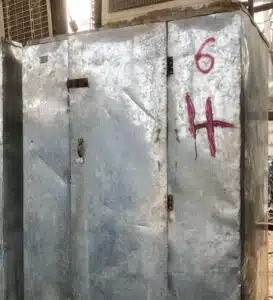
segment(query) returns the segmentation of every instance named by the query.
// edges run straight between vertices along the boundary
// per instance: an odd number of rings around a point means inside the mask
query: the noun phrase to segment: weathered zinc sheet
[[[169,193],[173,194],[174,208],[173,216],[168,226],[169,266],[169,299],[185,299],[189,300],[206,299],[239,299],[240,293],[240,215],[240,159],[241,143],[240,134],[241,130],[240,117],[241,63],[240,42],[241,18],[238,14],[228,13],[184,20],[169,23],[168,32],[168,55],[173,57],[174,73],[169,79],[168,92],[168,176]]]
[[[66,86],[68,71],[67,41],[60,41],[51,43],[33,46],[25,48],[23,60],[23,91],[24,105],[23,109],[24,123],[24,231],[25,299],[68,299],[70,294],[70,285],[68,284],[69,268],[70,209],[70,194],[69,190],[70,170],[69,137],[68,98]]]
[[[16,43],[1,41],[0,60],[0,135],[0,228],[0,298],[13,300],[21,298],[23,291],[23,188],[22,143],[22,98],[21,63],[22,49],[20,45]]]
[[[267,73],[266,62],[267,50],[256,30],[244,14],[239,12],[208,16],[180,21],[73,35],[66,41],[58,41],[26,48],[24,58],[24,109],[25,281],[25,299],[83,299],[87,300],[160,299],[178,300],[215,299],[237,300],[245,292],[253,291],[256,300],[267,299],[267,281],[258,276],[264,272],[266,279],[266,234],[255,230],[253,225],[264,220],[264,205],[266,201],[266,136]],[[75,79],[88,77],[89,87],[66,90],[65,83],[67,78]],[[173,57],[174,73],[166,79],[166,67],[167,55]],[[167,193],[173,195],[174,207],[167,220],[166,201]],[[245,289],[241,286],[242,278],[245,282]]]
[[[72,256],[73,299],[120,300],[133,300],[148,299],[153,300],[166,299],[167,244],[166,237],[167,230],[165,201],[167,191],[166,166],[166,24],[133,27],[110,31],[104,31],[73,36],[69,40],[69,78],[87,77],[89,81],[89,88],[70,90],[71,135],[72,141],[71,153],[72,173],[71,183],[72,239]],[[80,162],[78,152],[78,141],[82,137],[84,141],[84,163]]]
[[[268,299],[268,265],[267,242],[267,230],[259,230],[264,227],[258,224],[267,221],[268,179],[267,174],[268,164],[267,160],[268,154],[268,62],[269,50],[266,44],[261,39],[259,34],[247,16],[241,13],[242,19],[241,44],[242,56],[242,83],[241,104],[242,114],[242,157],[241,172],[243,177],[241,178],[242,202],[242,223],[241,227],[244,250],[244,266],[245,292],[248,299]]]

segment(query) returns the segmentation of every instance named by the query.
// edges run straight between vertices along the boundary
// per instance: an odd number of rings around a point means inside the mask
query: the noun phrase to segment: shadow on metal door
[[[110,299],[114,300],[165,299],[166,291],[167,252],[166,233],[166,116],[166,31],[165,24],[157,25],[78,35],[71,37],[69,41],[69,79],[88,78],[88,87],[69,89],[70,104],[71,140],[71,163],[72,177],[71,182],[72,240],[72,264],[73,292],[75,299]]]

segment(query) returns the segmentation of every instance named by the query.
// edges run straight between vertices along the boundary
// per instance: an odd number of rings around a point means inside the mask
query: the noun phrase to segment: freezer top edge
[[[57,36],[34,40],[29,41],[25,46],[26,47],[42,44],[52,43],[58,41],[63,41],[72,38],[72,39],[78,36],[80,37],[80,36],[88,34],[97,34],[101,32],[105,33],[106,31],[111,32],[117,30],[134,30],[140,28],[154,27],[164,23],[166,22],[156,22],[152,23],[148,23],[130,26],[126,26],[117,28],[103,27],[98,29],[82,31],[77,33],[60,35]]]
[[[34,40],[29,41],[24,47],[42,44],[52,43],[53,42],[67,40],[70,38],[74,38],[82,35],[110,31],[127,28],[127,30],[131,30],[129,28],[145,27],[149,26],[153,26],[168,22],[177,21],[190,18],[196,18],[208,15],[215,14],[220,14],[235,13],[241,15],[242,19],[246,19],[247,18],[258,31],[262,39],[265,43],[268,48],[270,48],[269,44],[265,36],[262,32],[258,27],[254,20],[249,13],[248,10],[241,5],[240,8],[235,9],[231,11],[226,11],[211,13],[206,13],[194,16],[179,18],[168,19],[159,21],[152,21],[139,24],[125,24],[124,26],[116,27],[103,27],[96,29],[92,30],[88,30],[72,34],[66,34],[60,35]],[[20,43],[7,40],[2,38],[2,40],[15,46],[23,47]]]
[[[23,45],[19,42],[18,42],[4,38],[5,37],[1,37],[1,43],[8,44],[15,47],[23,48]]]

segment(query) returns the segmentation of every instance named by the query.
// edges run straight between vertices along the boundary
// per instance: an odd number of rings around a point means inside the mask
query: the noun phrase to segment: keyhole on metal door
[[[83,138],[82,137],[78,139],[77,153],[78,155],[77,162],[80,163],[84,163],[85,153],[85,143]]]

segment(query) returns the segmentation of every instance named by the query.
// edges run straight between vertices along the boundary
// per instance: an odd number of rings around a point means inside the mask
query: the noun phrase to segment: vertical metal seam
[[[2,230],[1,236],[2,234],[2,240],[0,241],[2,249],[2,256],[3,262],[2,260],[3,266],[4,266],[0,272],[2,272],[3,280],[1,288],[1,299],[5,299],[6,289],[6,276],[4,260],[5,258],[4,236],[4,215],[3,217],[4,211],[4,187],[3,189],[4,183],[4,178],[2,178],[2,196],[1,194],[2,200],[2,207],[1,214],[0,216],[2,225],[0,229],[1,230]],[[3,72],[4,65],[3,54],[3,41],[1,41],[0,50],[2,54],[2,63],[1,61],[2,67],[2,74]],[[2,123],[2,126],[2,136],[2,146],[3,148],[4,143],[3,136],[3,130],[4,128]],[[2,115],[0,118],[0,120],[2,116],[2,121],[3,123],[3,100],[2,102],[2,111]],[[3,164],[2,167],[2,173],[0,176],[3,176]],[[3,75],[1,84],[3,85]],[[2,90],[2,100],[3,98],[3,88]],[[4,156],[4,152],[2,148],[2,156],[3,154]]]
[[[243,24],[241,19],[240,52],[241,85],[240,102],[240,110],[241,138],[241,142],[240,149],[241,147],[240,156],[240,245],[241,249],[240,276],[241,292],[240,299],[245,300],[246,297],[245,292],[244,276],[243,272],[244,268],[245,252],[244,254],[245,246],[245,186],[244,182],[245,164],[245,108],[244,83],[245,85],[244,78],[243,70],[242,53],[242,48]]]
[[[72,241],[73,237],[72,232],[72,204],[71,206],[72,201],[71,197],[72,193],[71,188],[72,188],[71,183],[72,173],[71,175],[72,167],[72,155],[71,153],[72,149],[71,145],[72,139],[71,116],[71,111],[70,113],[71,108],[70,101],[70,93],[68,88],[67,91],[67,103],[68,125],[68,143],[69,157],[68,178],[68,197],[69,215],[68,213],[69,219],[69,250],[68,248],[69,254],[68,256],[69,260],[69,275],[68,277],[70,282],[69,283],[70,288],[69,292],[71,300],[73,299],[73,282],[72,277],[73,279],[72,272]],[[68,36],[67,43],[67,79],[69,78],[70,68],[70,39]]]
[[[166,203],[167,205],[169,191],[169,175],[168,177],[169,172],[169,168],[168,164],[169,160],[169,153],[168,149],[169,141],[169,125],[168,127],[169,121],[169,99],[168,86],[169,78],[170,77],[166,76],[166,169],[166,182],[167,188]],[[169,289],[169,215],[167,206],[166,204],[166,245],[166,252],[167,257],[166,270],[166,281],[167,297],[168,299]],[[168,28],[169,22],[166,22],[166,64],[168,59],[169,53],[169,33]],[[167,75],[168,70],[166,70],[166,75]],[[166,67],[168,68],[167,64]]]

